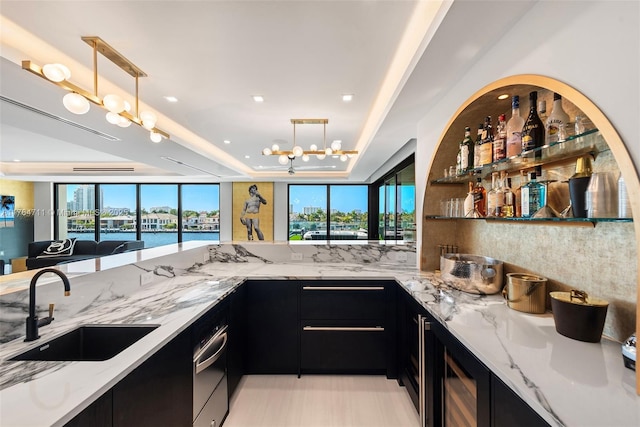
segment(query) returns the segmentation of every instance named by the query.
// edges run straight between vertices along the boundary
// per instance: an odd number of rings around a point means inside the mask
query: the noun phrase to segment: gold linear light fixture
[[[41,67],[28,60],[22,61],[22,68],[70,92],[63,97],[63,103],[67,110],[75,114],[84,114],[90,110],[90,102],[107,110],[106,120],[110,123],[122,127],[127,127],[134,123],[150,131],[150,140],[156,143],[161,142],[163,138],[170,139],[170,134],[156,127],[157,115],[150,111],[139,111],[139,78],[148,76],[143,71],[99,37],[93,36],[82,36],[82,40],[93,48],[93,82],[94,86],[92,92],[82,88],[69,81],[71,74],[68,68],[62,64],[47,64]],[[108,94],[101,98],[98,93],[98,52],[135,79],[135,100],[133,113],[131,104],[118,95]]]
[[[310,161],[310,156],[315,155],[318,159],[322,160],[329,156],[337,156],[343,162],[357,154],[357,150],[342,150],[341,141],[333,141],[329,147],[326,146],[326,126],[329,119],[290,119],[293,126],[293,148],[290,150],[281,150],[277,144],[273,144],[271,148],[265,148],[261,151],[263,155],[275,155],[279,156],[278,160],[280,164],[285,165],[293,160],[297,157],[301,157],[304,162]],[[323,148],[319,149],[314,143],[310,146],[309,150],[305,150],[300,146],[296,144],[296,125],[301,125],[303,124],[322,124],[324,132],[323,135]]]

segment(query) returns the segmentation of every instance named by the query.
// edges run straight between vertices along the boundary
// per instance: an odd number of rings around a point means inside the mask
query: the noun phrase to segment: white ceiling
[[[251,180],[344,180],[366,182],[394,154],[415,136],[417,122],[481,56],[484,48],[499,39],[531,6],[534,1],[409,1],[399,0],[305,1],[0,1],[0,55],[0,170],[5,178],[54,181],[147,180],[181,182]],[[93,104],[88,115],[71,115],[62,105],[64,90],[20,68],[21,60],[31,60],[40,66],[53,62],[65,63],[72,71],[71,82],[93,92],[92,49],[80,37],[99,36],[147,74],[139,83],[140,109],[150,108],[159,114],[157,126],[171,134],[171,139],[154,145],[143,128],[134,125],[123,129],[105,122],[106,111]],[[294,161],[297,173],[290,177],[274,156],[262,156],[262,149],[275,143],[289,150],[293,144],[292,118],[327,118],[326,142],[341,139],[344,149],[357,149],[361,153],[345,163],[337,159]],[[135,101],[135,80],[102,56],[98,56],[99,97],[113,91]],[[297,125],[295,142],[305,148],[323,143],[323,125]],[[73,172],[73,167],[134,168],[130,171]],[[83,129],[51,118],[51,114],[80,125]],[[354,100],[346,104],[340,97],[346,93],[354,93]],[[110,142],[91,131],[96,131],[118,138]],[[170,104],[163,98],[169,94],[178,98],[178,103]],[[473,22],[491,22],[478,32]],[[254,103],[252,95],[263,95],[265,103]]]

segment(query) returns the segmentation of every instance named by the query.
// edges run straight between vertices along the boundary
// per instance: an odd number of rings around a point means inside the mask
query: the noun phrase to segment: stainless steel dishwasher
[[[221,323],[214,326],[205,333],[198,339],[194,349],[193,364],[193,427],[217,427],[221,426],[228,413],[228,394],[226,368],[227,324]]]

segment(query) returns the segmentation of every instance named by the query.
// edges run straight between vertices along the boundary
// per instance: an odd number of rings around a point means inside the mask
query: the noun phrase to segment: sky
[[[182,190],[183,210],[208,211],[219,210],[219,185],[192,185],[184,184]],[[148,210],[153,207],[168,206],[172,208],[177,208],[177,185],[173,184],[166,185],[162,184],[141,184],[142,207]],[[101,184],[104,207],[121,208],[128,208],[133,211],[136,205],[135,184]],[[78,185],[67,185],[67,200],[73,200],[73,191]]]

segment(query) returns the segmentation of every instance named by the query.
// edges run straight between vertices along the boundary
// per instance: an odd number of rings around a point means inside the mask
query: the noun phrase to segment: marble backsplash
[[[213,245],[209,247],[210,261],[231,263],[236,262],[253,262],[286,263],[296,262],[305,263],[336,263],[390,265],[405,265],[411,268],[415,268],[417,264],[415,243],[403,244],[371,242],[367,243],[332,244],[306,243],[278,243],[244,242],[240,243],[223,243],[219,245]]]
[[[460,253],[469,253],[492,257],[504,261],[504,273],[517,272],[527,272],[548,278],[547,292],[580,289],[595,297],[609,301],[609,305],[603,334],[617,341],[622,341],[635,331],[637,284],[637,247],[633,223],[598,223],[594,226],[565,226],[534,224],[502,223],[486,221],[458,221],[454,227],[456,232],[451,234],[451,228],[447,228],[447,241],[438,242],[458,245]],[[550,298],[547,294],[547,308],[551,309]],[[423,256],[423,270],[427,261]],[[430,264],[434,264],[435,259],[429,259]],[[439,267],[432,265],[429,269]]]

